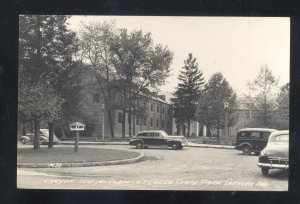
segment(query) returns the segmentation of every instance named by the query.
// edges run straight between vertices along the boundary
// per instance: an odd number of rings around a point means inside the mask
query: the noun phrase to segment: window
[[[93,102],[95,103],[99,103],[100,102],[99,95],[100,94],[94,94],[93,97]]]
[[[261,132],[251,132],[250,137],[252,139],[260,139],[261,138],[260,133]]]
[[[263,140],[264,139],[268,139],[270,135],[270,132],[263,132],[262,135]]]
[[[159,137],[159,133],[150,133],[150,136],[153,137]]]
[[[165,114],[165,109],[166,108],[162,107],[162,114]]]
[[[162,120],[161,125],[162,128],[165,128],[165,122],[166,121]]]
[[[156,126],[158,129],[159,125],[159,119],[156,119]]]
[[[238,136],[240,139],[248,139],[250,135],[249,132],[240,132]]]
[[[157,113],[159,113],[159,105],[157,105]]]
[[[170,121],[167,121],[167,129],[170,129]]]
[[[147,124],[147,118],[145,117],[143,121],[145,127]]]
[[[122,113],[120,111],[118,114],[118,123],[122,123]]]
[[[154,106],[152,103],[150,106],[150,109],[153,113]]]
[[[150,127],[153,127],[153,118],[151,118],[150,121]]]
[[[167,111],[168,115],[171,115],[171,109],[169,107]]]
[[[139,137],[148,136],[147,133],[143,132],[145,133],[140,133],[136,136]]]
[[[140,119],[137,119],[136,121],[136,125],[140,125]]]

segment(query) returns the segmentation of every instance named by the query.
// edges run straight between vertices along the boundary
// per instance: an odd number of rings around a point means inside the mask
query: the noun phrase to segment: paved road
[[[122,149],[143,152],[145,155],[145,161],[132,164],[96,167],[60,168],[42,168],[36,169],[18,168],[17,188],[67,189],[127,189],[150,190],[228,190],[233,191],[238,190],[271,191],[284,191],[288,190],[288,172],[281,170],[271,170],[268,177],[262,176],[260,170],[256,165],[258,158],[257,156],[245,156],[235,150],[220,149],[198,148],[187,147],[186,149],[176,151],[168,149],[144,149],[138,150],[132,147],[124,145],[114,145],[94,146],[90,145],[87,147],[93,147],[115,149]]]

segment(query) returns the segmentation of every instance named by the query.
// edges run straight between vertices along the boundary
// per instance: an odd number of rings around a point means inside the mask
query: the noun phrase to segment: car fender
[[[141,142],[143,145],[144,143],[143,139],[133,139],[131,140],[130,140],[129,144],[132,145],[136,145],[137,142]]]
[[[23,140],[21,139],[29,141],[31,140],[30,137],[26,136],[21,136],[20,140]]]
[[[171,139],[173,140],[168,140],[166,141],[168,145],[172,145],[173,143],[177,143],[182,144],[182,141],[179,139]]]
[[[43,141],[48,142],[49,141],[47,137],[43,136],[40,136],[40,140]]]
[[[240,149],[241,147],[246,145],[250,147],[252,150],[252,145],[251,144],[247,142],[242,142],[244,143],[239,144],[238,148]]]

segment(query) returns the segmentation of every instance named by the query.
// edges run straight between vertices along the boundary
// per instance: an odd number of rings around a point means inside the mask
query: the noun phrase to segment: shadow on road
[[[288,170],[284,170],[270,169],[268,177],[273,179],[280,180],[287,180],[288,178]]]

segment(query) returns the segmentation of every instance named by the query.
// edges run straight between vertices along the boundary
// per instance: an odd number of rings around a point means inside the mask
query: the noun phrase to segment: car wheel
[[[179,147],[178,143],[173,143],[172,145],[172,149],[175,150],[177,150]]]
[[[183,146],[180,146],[179,149],[183,149]]]
[[[25,139],[21,139],[20,141],[22,144],[26,144],[27,143]]]
[[[138,149],[142,149],[143,147],[142,143],[141,142],[137,142],[136,147]]]
[[[250,155],[251,154],[251,150],[249,146],[243,146],[242,149],[243,155]]]
[[[261,168],[262,174],[265,176],[267,176],[269,172],[269,168]]]

